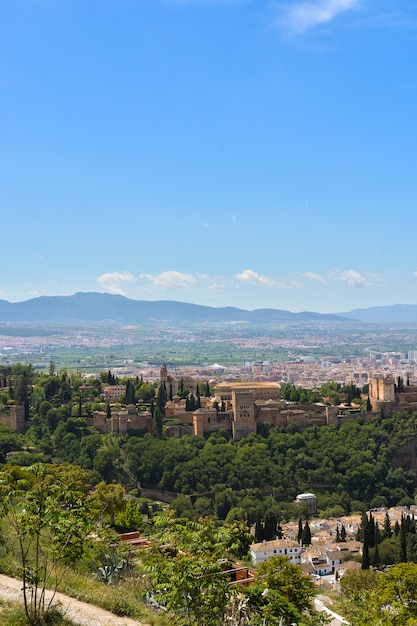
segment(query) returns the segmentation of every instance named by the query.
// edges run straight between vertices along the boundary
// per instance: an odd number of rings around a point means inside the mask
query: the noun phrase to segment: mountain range
[[[334,315],[327,315],[311,312],[294,313],[275,309],[261,309],[249,311],[233,307],[224,307],[218,308],[174,301],[154,301],[134,300],[123,296],[104,293],[83,292],[68,296],[42,296],[22,302],[12,303],[0,299],[0,322],[27,322],[45,323],[52,322],[93,322],[114,324],[173,323],[237,322],[266,323],[274,321],[283,322],[295,322],[327,320],[335,321],[343,319]]]
[[[312,312],[304,312],[294,313],[286,310],[274,309],[257,309],[250,311],[233,307],[212,307],[174,301],[153,301],[135,300],[119,295],[89,292],[80,292],[70,296],[43,296],[16,303],[0,300],[0,323],[59,323],[82,322],[107,324],[202,323],[242,322],[255,323],[281,322],[288,323],[292,322],[347,321],[356,320],[369,323],[417,323],[417,305],[399,305],[358,309],[338,314],[323,314]]]

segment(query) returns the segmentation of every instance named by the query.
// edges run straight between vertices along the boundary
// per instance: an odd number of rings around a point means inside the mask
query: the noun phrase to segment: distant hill
[[[353,310],[345,313],[338,313],[339,316],[367,323],[373,323],[402,324],[404,323],[417,324],[417,305],[406,305],[396,304],[398,305],[373,307]]]
[[[153,301],[133,300],[122,296],[103,293],[82,292],[69,296],[44,296],[17,303],[0,300],[0,322],[25,322],[29,323],[66,322],[89,322],[121,324],[165,323],[240,322],[260,323],[277,322],[344,321],[342,317],[311,312],[293,313],[285,310],[269,309],[261,309],[250,311],[232,307],[217,308],[173,301]]]

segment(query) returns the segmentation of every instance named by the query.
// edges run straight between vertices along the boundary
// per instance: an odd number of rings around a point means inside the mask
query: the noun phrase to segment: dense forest
[[[48,374],[38,374],[30,366],[18,365],[0,370],[5,385],[0,395],[0,413],[5,413],[12,403],[24,404],[30,426],[23,435],[12,434],[5,425],[0,431],[0,459],[11,463],[28,466],[34,462],[70,462],[94,474],[97,481],[115,482],[168,491],[177,495],[172,507],[180,514],[192,518],[204,516],[226,520],[247,520],[254,522],[258,513],[264,516],[270,509],[284,521],[298,514],[293,503],[296,494],[307,490],[316,493],[321,514],[328,516],[361,512],[371,507],[414,504],[415,472],[392,466],[392,459],[398,447],[417,437],[417,419],[415,414],[401,413],[391,417],[377,415],[368,420],[352,419],[339,426],[313,426],[300,431],[296,423],[286,427],[262,426],[257,434],[252,434],[238,442],[233,442],[225,429],[206,438],[191,436],[175,439],[148,433],[139,435],[100,434],[88,426],[86,418],[96,409],[110,411],[100,396],[102,383],[125,382],[127,402],[139,402],[143,408],[154,399],[157,407],[156,387],[140,379],[126,379],[119,381],[109,372],[88,380],[88,393],[83,391],[86,380],[79,372],[55,372],[52,362]],[[358,395],[355,389],[339,389],[335,383],[329,383],[314,393],[319,397],[327,396]],[[312,401],[311,392],[287,386],[282,389],[284,395]],[[201,393],[208,392],[204,382]]]

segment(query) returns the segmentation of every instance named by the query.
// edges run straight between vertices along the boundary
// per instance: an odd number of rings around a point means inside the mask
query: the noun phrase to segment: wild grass
[[[150,626],[156,626],[173,625],[172,616],[169,621],[165,615],[157,613],[147,606],[144,601],[145,588],[143,578],[137,566],[132,568],[114,584],[105,584],[96,578],[87,561],[79,562],[79,568],[66,568],[56,572],[59,580],[58,591],[76,599],[107,610],[118,616],[124,616],[136,619]],[[22,574],[15,538],[11,537],[3,525],[3,531],[0,535],[0,573],[16,578],[21,580]],[[27,626],[23,608],[6,604],[0,604],[0,626]],[[58,615],[53,622],[53,626],[72,626],[70,621],[64,619],[58,622]]]
[[[23,606],[16,603],[5,602],[0,601],[0,622],[1,626],[27,626],[28,624],[26,615]],[[49,618],[45,623],[45,626],[77,626],[73,622],[67,619],[56,611],[50,613]]]

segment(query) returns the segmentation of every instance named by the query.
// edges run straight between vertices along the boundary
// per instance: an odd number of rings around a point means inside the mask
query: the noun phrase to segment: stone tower
[[[233,417],[232,427],[233,437],[234,440],[238,440],[246,436],[251,433],[256,433],[255,407],[254,400],[254,393],[250,390],[233,390],[232,393]]]
[[[374,375],[369,380],[369,396],[373,411],[377,412],[383,410],[387,415],[391,413],[395,404],[396,399],[395,396],[395,381],[393,377],[378,375]]]
[[[168,375],[167,368],[165,363],[164,362],[160,370],[160,383],[162,386],[165,382],[166,387],[167,385],[168,379]]]

